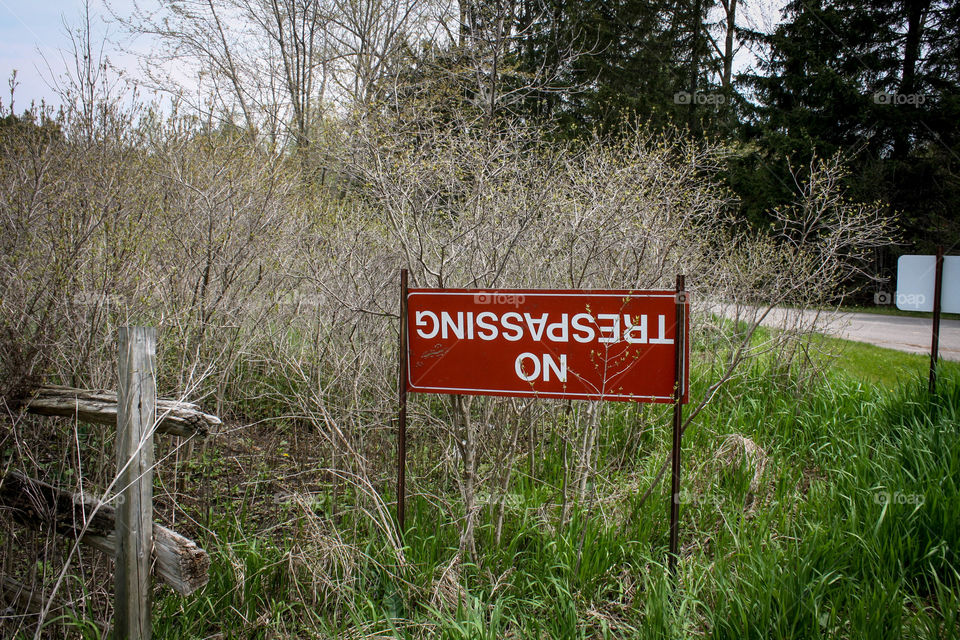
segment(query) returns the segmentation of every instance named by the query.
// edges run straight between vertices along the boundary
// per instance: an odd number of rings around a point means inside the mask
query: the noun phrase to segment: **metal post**
[[[405,498],[406,494],[405,481],[406,446],[406,421],[408,374],[408,359],[407,336],[408,315],[407,310],[408,284],[408,269],[401,269],[401,295],[400,308],[399,399],[398,434],[397,491],[397,514],[399,533],[402,537],[405,530]]]
[[[677,275],[676,292],[675,367],[673,421],[672,468],[671,488],[669,557],[668,562],[670,575],[675,574],[678,555],[678,528],[679,516],[681,453],[682,421],[683,414],[682,407],[685,359],[685,330],[686,326],[685,311],[685,275]]]
[[[156,385],[155,376],[156,332],[154,328],[130,327],[119,329],[117,440],[118,487],[122,488],[116,514],[115,612],[114,637],[132,640],[149,640],[151,636],[151,595],[150,568],[152,552],[152,483],[154,454],[152,434],[156,417]]]
[[[936,387],[936,368],[938,357],[940,324],[941,316],[941,295],[943,271],[943,246],[938,246],[935,263],[935,279],[933,309],[932,336],[931,352],[930,357],[929,390],[931,394],[935,393]]]

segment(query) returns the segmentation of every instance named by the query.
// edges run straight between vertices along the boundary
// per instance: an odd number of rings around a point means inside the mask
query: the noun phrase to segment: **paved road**
[[[861,313],[839,312],[822,312],[820,316],[821,330],[826,334],[841,338],[912,353],[930,354],[932,319]],[[940,357],[947,360],[960,361],[960,320],[951,320],[941,319],[939,346]],[[812,320],[814,312],[783,309],[774,309],[767,317],[762,324],[766,326],[782,326],[785,316],[793,317],[798,313],[804,313],[804,320]]]

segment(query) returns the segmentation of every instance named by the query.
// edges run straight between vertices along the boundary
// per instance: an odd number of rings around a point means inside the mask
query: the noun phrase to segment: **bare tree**
[[[261,127],[287,135],[301,148],[309,146],[313,129],[329,104],[350,108],[377,100],[396,73],[410,36],[422,37],[430,31],[424,3],[408,0],[229,0],[221,3],[210,0],[172,0],[159,9],[138,5],[132,15],[118,18],[134,33],[157,39],[162,46],[144,56],[144,68],[156,87],[185,97],[194,78],[179,79],[168,71],[171,63],[193,70],[199,79],[204,95],[213,97],[218,108],[227,114],[239,109],[248,130],[255,133]]]

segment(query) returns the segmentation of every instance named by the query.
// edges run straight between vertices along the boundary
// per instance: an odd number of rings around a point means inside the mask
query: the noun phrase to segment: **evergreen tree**
[[[714,64],[714,50],[709,49],[706,16],[714,0],[673,0],[669,2],[655,2],[651,0],[522,0],[518,23],[519,44],[515,51],[520,69],[532,74],[545,67],[556,70],[557,89],[533,95],[527,103],[527,110],[539,118],[553,120],[570,136],[612,131],[627,121],[643,122],[655,127],[686,125],[696,132],[713,128],[712,122],[725,112],[724,99],[709,76]],[[697,94],[709,94],[717,99],[698,98]]]
[[[957,5],[947,0],[900,0],[893,2],[842,0],[797,0],[786,6],[786,19],[771,36],[757,38],[768,50],[760,75],[744,78],[759,104],[743,133],[756,144],[731,168],[731,180],[744,199],[745,212],[756,221],[771,204],[790,198],[793,183],[786,166],[791,161],[794,167],[805,165],[813,154],[830,155],[839,152],[848,158],[853,169],[849,185],[853,197],[865,200],[882,199],[899,214],[905,237],[914,250],[928,251],[946,238],[960,239],[956,211],[960,196],[958,135],[960,131],[958,55],[960,48]]]

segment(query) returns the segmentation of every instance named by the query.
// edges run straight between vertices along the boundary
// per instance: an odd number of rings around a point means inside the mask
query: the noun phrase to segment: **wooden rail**
[[[26,476],[16,471],[12,471],[0,478],[0,510],[6,511],[21,523],[35,527],[50,526],[59,534],[79,539],[81,543],[113,556],[116,552],[116,538],[115,534],[116,508],[91,496],[63,491],[49,484]],[[153,569],[156,575],[180,594],[187,595],[207,584],[210,561],[207,553],[191,540],[155,522],[152,526],[153,540]]]
[[[62,386],[46,385],[36,389],[31,396],[23,400],[27,412],[39,415],[68,417],[75,418],[84,422],[117,426],[117,392],[102,390],[85,390]],[[197,404],[167,399],[156,399],[156,413],[159,420],[156,432],[186,437],[193,436],[203,436],[211,432],[216,432],[222,424],[218,417],[203,412]]]
[[[147,327],[122,327],[118,334],[118,391],[87,390],[51,385],[37,388],[21,401],[27,412],[39,415],[66,417],[85,422],[111,425],[117,428],[117,488],[116,507],[89,496],[67,492],[13,470],[0,477],[0,510],[9,511],[15,519],[30,525],[51,527],[55,531],[114,557],[114,635],[125,640],[151,640],[152,571],[181,594],[187,595],[208,583],[209,556],[193,542],[153,521],[154,432],[186,437],[203,436],[222,425],[218,417],[202,412],[196,404],[156,398],[156,329]],[[0,583],[0,593],[10,592],[13,586]],[[42,609],[41,618],[49,611],[52,600]]]
[[[61,490],[44,482],[30,478],[17,471],[11,471],[0,479],[0,507],[21,523],[35,527],[50,526],[59,534],[80,539],[80,543],[111,555],[116,554],[116,508],[93,497]],[[196,543],[154,521],[153,526],[153,571],[179,594],[189,595],[207,583],[210,558]]]

